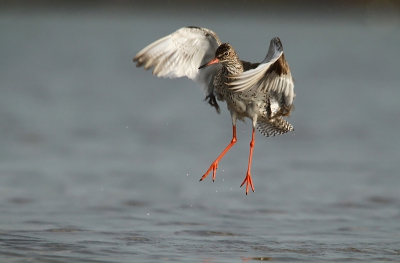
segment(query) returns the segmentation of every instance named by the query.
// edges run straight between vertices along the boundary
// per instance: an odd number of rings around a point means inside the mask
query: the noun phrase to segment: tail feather
[[[266,121],[258,121],[257,124],[257,128],[260,133],[267,137],[283,134],[294,130],[293,126],[284,119],[281,117],[277,117]]]

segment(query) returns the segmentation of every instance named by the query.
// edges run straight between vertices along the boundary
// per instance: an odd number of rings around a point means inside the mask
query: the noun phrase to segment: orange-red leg
[[[232,139],[230,143],[224,150],[211,165],[205,174],[201,177],[200,181],[204,180],[212,170],[213,172],[212,180],[214,181],[216,176],[216,171],[218,167],[218,163],[222,158],[236,142],[237,141],[236,136],[236,127],[237,126],[233,125],[233,135]]]
[[[252,158],[253,150],[255,142],[255,129],[253,126],[252,135],[252,139],[250,143],[250,151],[248,165],[247,173],[245,178],[240,187],[242,187],[246,182],[246,195],[248,194],[249,184],[251,187],[253,192],[255,191],[254,188],[251,176],[251,170]]]

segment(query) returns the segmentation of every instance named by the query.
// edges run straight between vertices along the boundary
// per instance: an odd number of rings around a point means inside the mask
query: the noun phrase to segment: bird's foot
[[[246,195],[248,194],[249,186],[250,185],[253,192],[255,191],[254,188],[250,172],[247,172],[247,174],[245,178],[240,187],[242,187],[246,182]]]
[[[209,168],[205,174],[201,177],[200,181],[204,180],[208,175],[211,171],[212,169],[213,173],[212,178],[213,182],[215,181],[216,173],[218,166],[218,161],[214,161]]]

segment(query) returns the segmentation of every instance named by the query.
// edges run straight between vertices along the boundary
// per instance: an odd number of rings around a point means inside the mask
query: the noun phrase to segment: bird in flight
[[[212,170],[212,178],[214,182],[219,162],[222,158],[236,142],[236,121],[248,118],[252,121],[252,134],[247,172],[241,187],[246,183],[246,196],[250,187],[254,193],[254,187],[251,175],[251,169],[253,150],[255,142],[255,129],[257,128],[264,136],[268,137],[286,133],[293,130],[293,126],[282,117],[288,117],[293,109],[293,100],[295,96],[293,80],[289,66],[285,58],[281,40],[276,37],[271,39],[267,55],[261,63],[252,63],[240,60],[233,47],[228,43],[222,43],[214,32],[209,29],[191,26],[182,28],[152,43],[140,51],[133,59],[137,67],[143,66],[146,70],[154,67],[153,74],[159,77],[170,78],[187,77],[200,84],[210,105],[219,113],[220,109],[217,101],[225,101],[231,116],[233,133],[231,141],[218,157],[214,160],[205,174],[201,177],[200,181],[204,180]]]

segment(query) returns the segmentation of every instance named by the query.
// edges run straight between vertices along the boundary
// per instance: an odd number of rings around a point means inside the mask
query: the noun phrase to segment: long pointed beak
[[[201,69],[210,65],[219,63],[221,61],[217,58],[215,58],[213,59],[199,67],[198,69]]]

